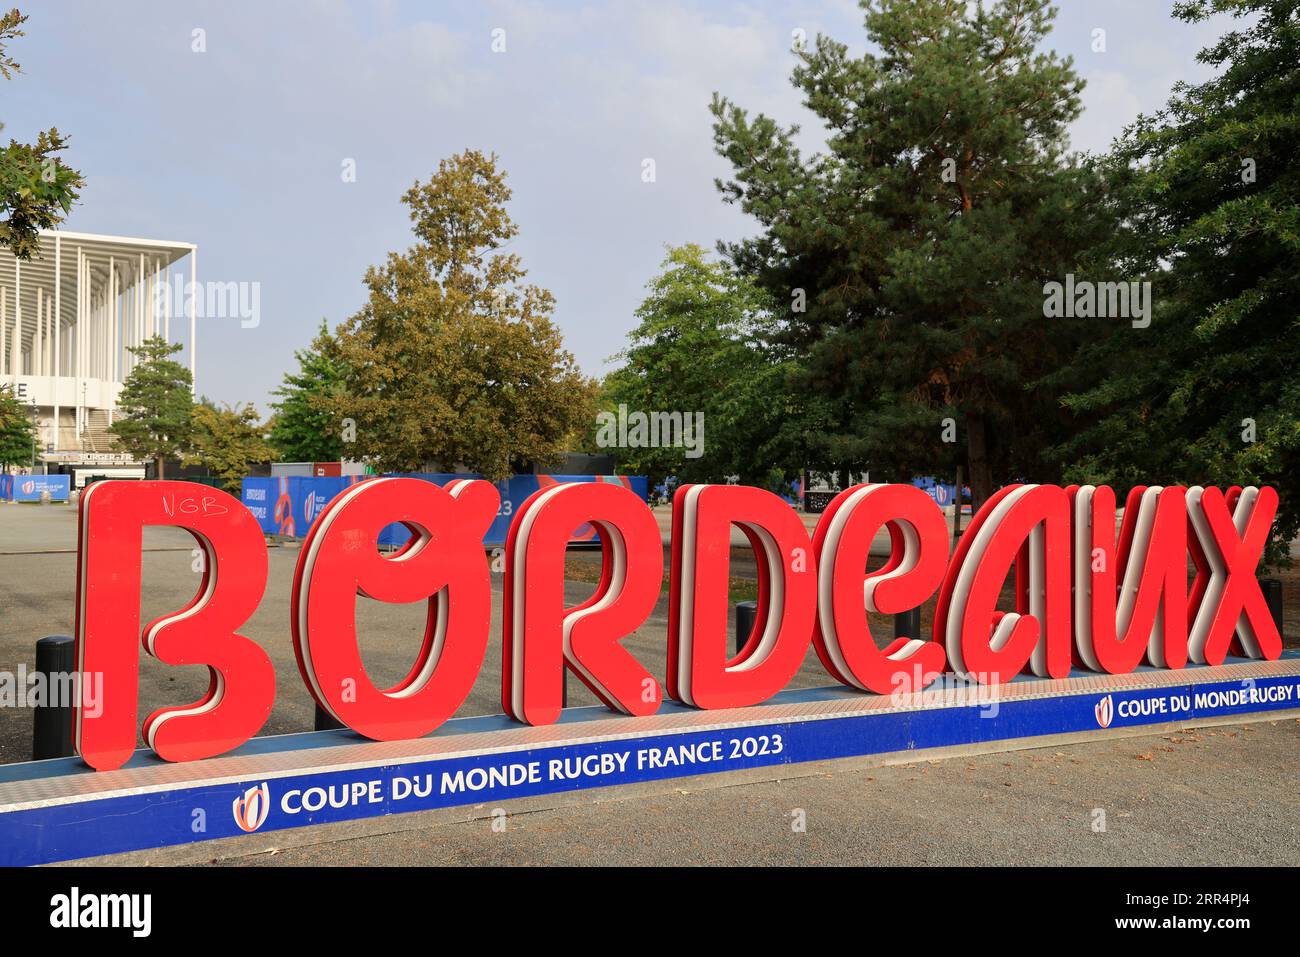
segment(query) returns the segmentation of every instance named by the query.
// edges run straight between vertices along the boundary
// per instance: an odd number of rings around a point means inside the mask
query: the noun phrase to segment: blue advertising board
[[[1149,681],[1086,675],[1050,682],[1021,678],[1006,687],[1026,689],[985,700],[963,698],[961,680],[947,675],[939,694],[916,706],[882,706],[843,687],[784,691],[763,706],[720,714],[717,718],[670,702],[649,718],[614,717],[600,707],[566,710],[559,725],[530,730],[539,737],[521,740],[519,725],[502,716],[455,718],[423,740],[423,750],[401,756],[388,753],[388,743],[364,742],[348,732],[320,732],[254,739],[228,758],[215,760],[211,778],[154,779],[161,764],[142,750],[117,775],[131,776],[97,794],[77,783],[97,775],[73,758],[0,767],[0,865],[29,865],[305,826],[466,805],[494,807],[500,801],[561,792],[805,762],[901,753],[1082,733],[1094,737],[1144,726],[1189,726],[1250,715],[1295,714],[1300,687],[1296,652],[1285,652],[1282,661],[1191,667],[1180,673],[1146,671]],[[334,763],[313,760],[312,751],[334,751]],[[283,765],[292,754],[301,761],[295,768]],[[248,761],[234,774],[230,760]]]
[[[933,477],[913,478],[912,484],[926,492],[940,507],[946,507],[952,505],[956,497],[956,487],[954,483],[947,483],[936,481]],[[971,506],[969,502],[971,495],[969,486],[963,485],[963,511],[966,515],[971,513]]]
[[[366,476],[325,477],[285,476],[265,478],[245,478],[242,483],[241,500],[254,516],[265,534],[303,537],[329,501],[352,485],[365,480]],[[501,500],[497,516],[484,538],[485,546],[504,546],[511,521],[516,511],[528,497],[541,489],[552,485],[580,482],[611,482],[624,485],[646,501],[647,479],[641,476],[539,475],[516,475],[496,483]],[[423,479],[441,486],[458,479],[474,479],[482,476],[468,473],[412,473],[389,476]],[[401,545],[411,534],[405,527],[395,524],[384,529],[379,539],[381,545]],[[596,541],[595,529],[584,525],[575,532],[574,541]]]
[[[43,492],[48,492],[51,501],[68,502],[70,490],[70,475],[19,475],[0,477],[0,499],[17,502],[40,502]]]

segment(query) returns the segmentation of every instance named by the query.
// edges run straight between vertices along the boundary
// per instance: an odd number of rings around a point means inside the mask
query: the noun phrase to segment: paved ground
[[[125,861],[325,864],[488,863],[959,863],[1300,864],[1300,817],[1295,756],[1300,742],[1300,722],[1287,720],[1179,734],[1128,738],[884,767],[845,762],[724,775],[526,800],[508,805],[505,831],[492,829],[492,808],[462,809],[254,836],[230,842],[121,856]],[[0,506],[0,671],[33,664],[33,644],[40,635],[71,631],[74,589],[75,513],[64,506]],[[288,626],[290,584],[297,548],[270,548],[270,582],[260,608],[243,632],[265,647],[276,665],[278,690],[266,735],[311,729],[313,705],[297,673]],[[358,612],[363,660],[377,684],[404,676],[424,621],[422,606],[389,606],[361,599]],[[187,534],[170,530],[146,532],[144,620],[184,605],[198,588]],[[206,691],[206,669],[166,667],[142,655],[141,715],[162,704],[188,704]],[[0,707],[0,763],[30,758],[31,712]],[[479,680],[461,714],[498,713],[500,645],[494,640]],[[627,645],[658,674],[664,669],[665,601]],[[812,653],[792,686],[811,687],[830,683]],[[571,682],[571,705],[596,703],[578,682]],[[1286,576],[1288,609],[1300,608],[1295,576]],[[570,584],[570,602],[587,596],[592,584]],[[1106,831],[1092,830],[1096,808],[1106,811]],[[806,831],[792,829],[796,809],[805,811]],[[888,637],[888,623],[880,620],[876,633]]]

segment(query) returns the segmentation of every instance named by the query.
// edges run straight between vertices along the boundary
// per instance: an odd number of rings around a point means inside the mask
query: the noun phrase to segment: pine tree
[[[158,479],[164,479],[165,459],[179,457],[190,450],[193,429],[192,414],[192,378],[189,370],[169,357],[183,347],[167,343],[161,336],[154,335],[130,350],[140,361],[126,378],[118,400],[117,414],[110,430],[124,449],[137,459],[156,461]]]
[[[962,0],[881,0],[863,3],[867,36],[880,51],[852,59],[844,44],[820,35],[813,50],[800,51],[792,79],[827,130],[827,152],[804,158],[794,143],[798,127],[782,128],[715,95],[715,144],[735,172],[719,189],[764,226],[761,236],[722,248],[789,310],[788,342],[806,358],[806,392],[827,406],[832,420],[827,433],[809,436],[809,466],[853,471],[871,469],[895,479],[965,464],[977,506],[998,484],[1024,476],[1050,480],[1039,454],[1043,443],[1069,426],[1054,393],[1036,384],[1076,349],[1088,331],[1082,321],[1043,318],[1043,284],[1077,268],[1103,221],[1093,210],[1105,197],[1094,169],[1069,154],[1065,128],[1079,114],[1082,83],[1068,60],[1040,50],[1056,12],[1043,0],[1005,0],[973,6]]]
[[[1151,280],[1156,309],[1149,328],[1117,328],[1099,347],[1081,356],[1076,375],[1092,384],[1069,397],[1068,405],[1097,424],[1062,450],[1076,480],[1116,484],[1275,485],[1281,498],[1271,560],[1283,559],[1300,526],[1300,242],[1300,12],[1299,0],[1198,0],[1176,5],[1177,17],[1193,24],[1223,11],[1249,21],[1197,55],[1200,62],[1216,68],[1216,76],[1201,85],[1177,84],[1165,110],[1135,122],[1117,145],[1112,158],[1129,229],[1119,238],[1119,255],[1131,278]]]

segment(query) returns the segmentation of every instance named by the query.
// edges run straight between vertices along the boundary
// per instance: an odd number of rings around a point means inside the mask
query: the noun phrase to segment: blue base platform
[[[369,742],[350,732],[333,731],[257,738],[228,756],[186,764],[168,764],[142,749],[120,770],[96,773],[75,758],[0,766],[0,865],[31,865],[243,835],[235,808],[243,794],[266,785],[267,812],[254,829],[259,832],[464,805],[478,805],[543,794],[827,759],[905,754],[943,748],[1016,742],[1060,735],[1080,737],[1219,721],[1240,716],[1255,719],[1300,710],[1300,652],[1291,651],[1275,662],[1232,660],[1220,666],[1110,676],[1079,672],[1061,680],[1021,678],[995,689],[981,688],[950,677],[921,693],[894,698],[854,693],[841,687],[784,692],[765,704],[745,709],[703,712],[667,703],[654,717],[630,718],[599,708],[568,709],[556,725],[534,729],[498,716],[456,718],[425,738],[400,742]]]

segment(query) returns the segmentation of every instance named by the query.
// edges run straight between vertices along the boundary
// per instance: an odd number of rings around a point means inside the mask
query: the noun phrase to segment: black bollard
[[[327,711],[316,703],[315,708],[314,731],[335,730],[341,730],[345,729],[345,725],[338,721]]]
[[[71,678],[76,674],[75,643],[71,636],[55,635],[39,639],[36,644],[36,671],[44,674],[46,683],[46,700],[34,712],[33,760],[69,757],[74,754],[73,737],[74,698],[79,686]]]
[[[913,638],[921,638],[921,621],[920,608],[918,607],[894,615],[894,635],[895,639],[902,637]]]
[[[735,655],[739,654],[749,639],[755,624],[757,613],[757,601],[742,601],[735,604],[735,630],[734,635]]]
[[[1283,635],[1283,597],[1281,580],[1273,578],[1259,579],[1260,586],[1271,615],[1278,630],[1279,635]]]

